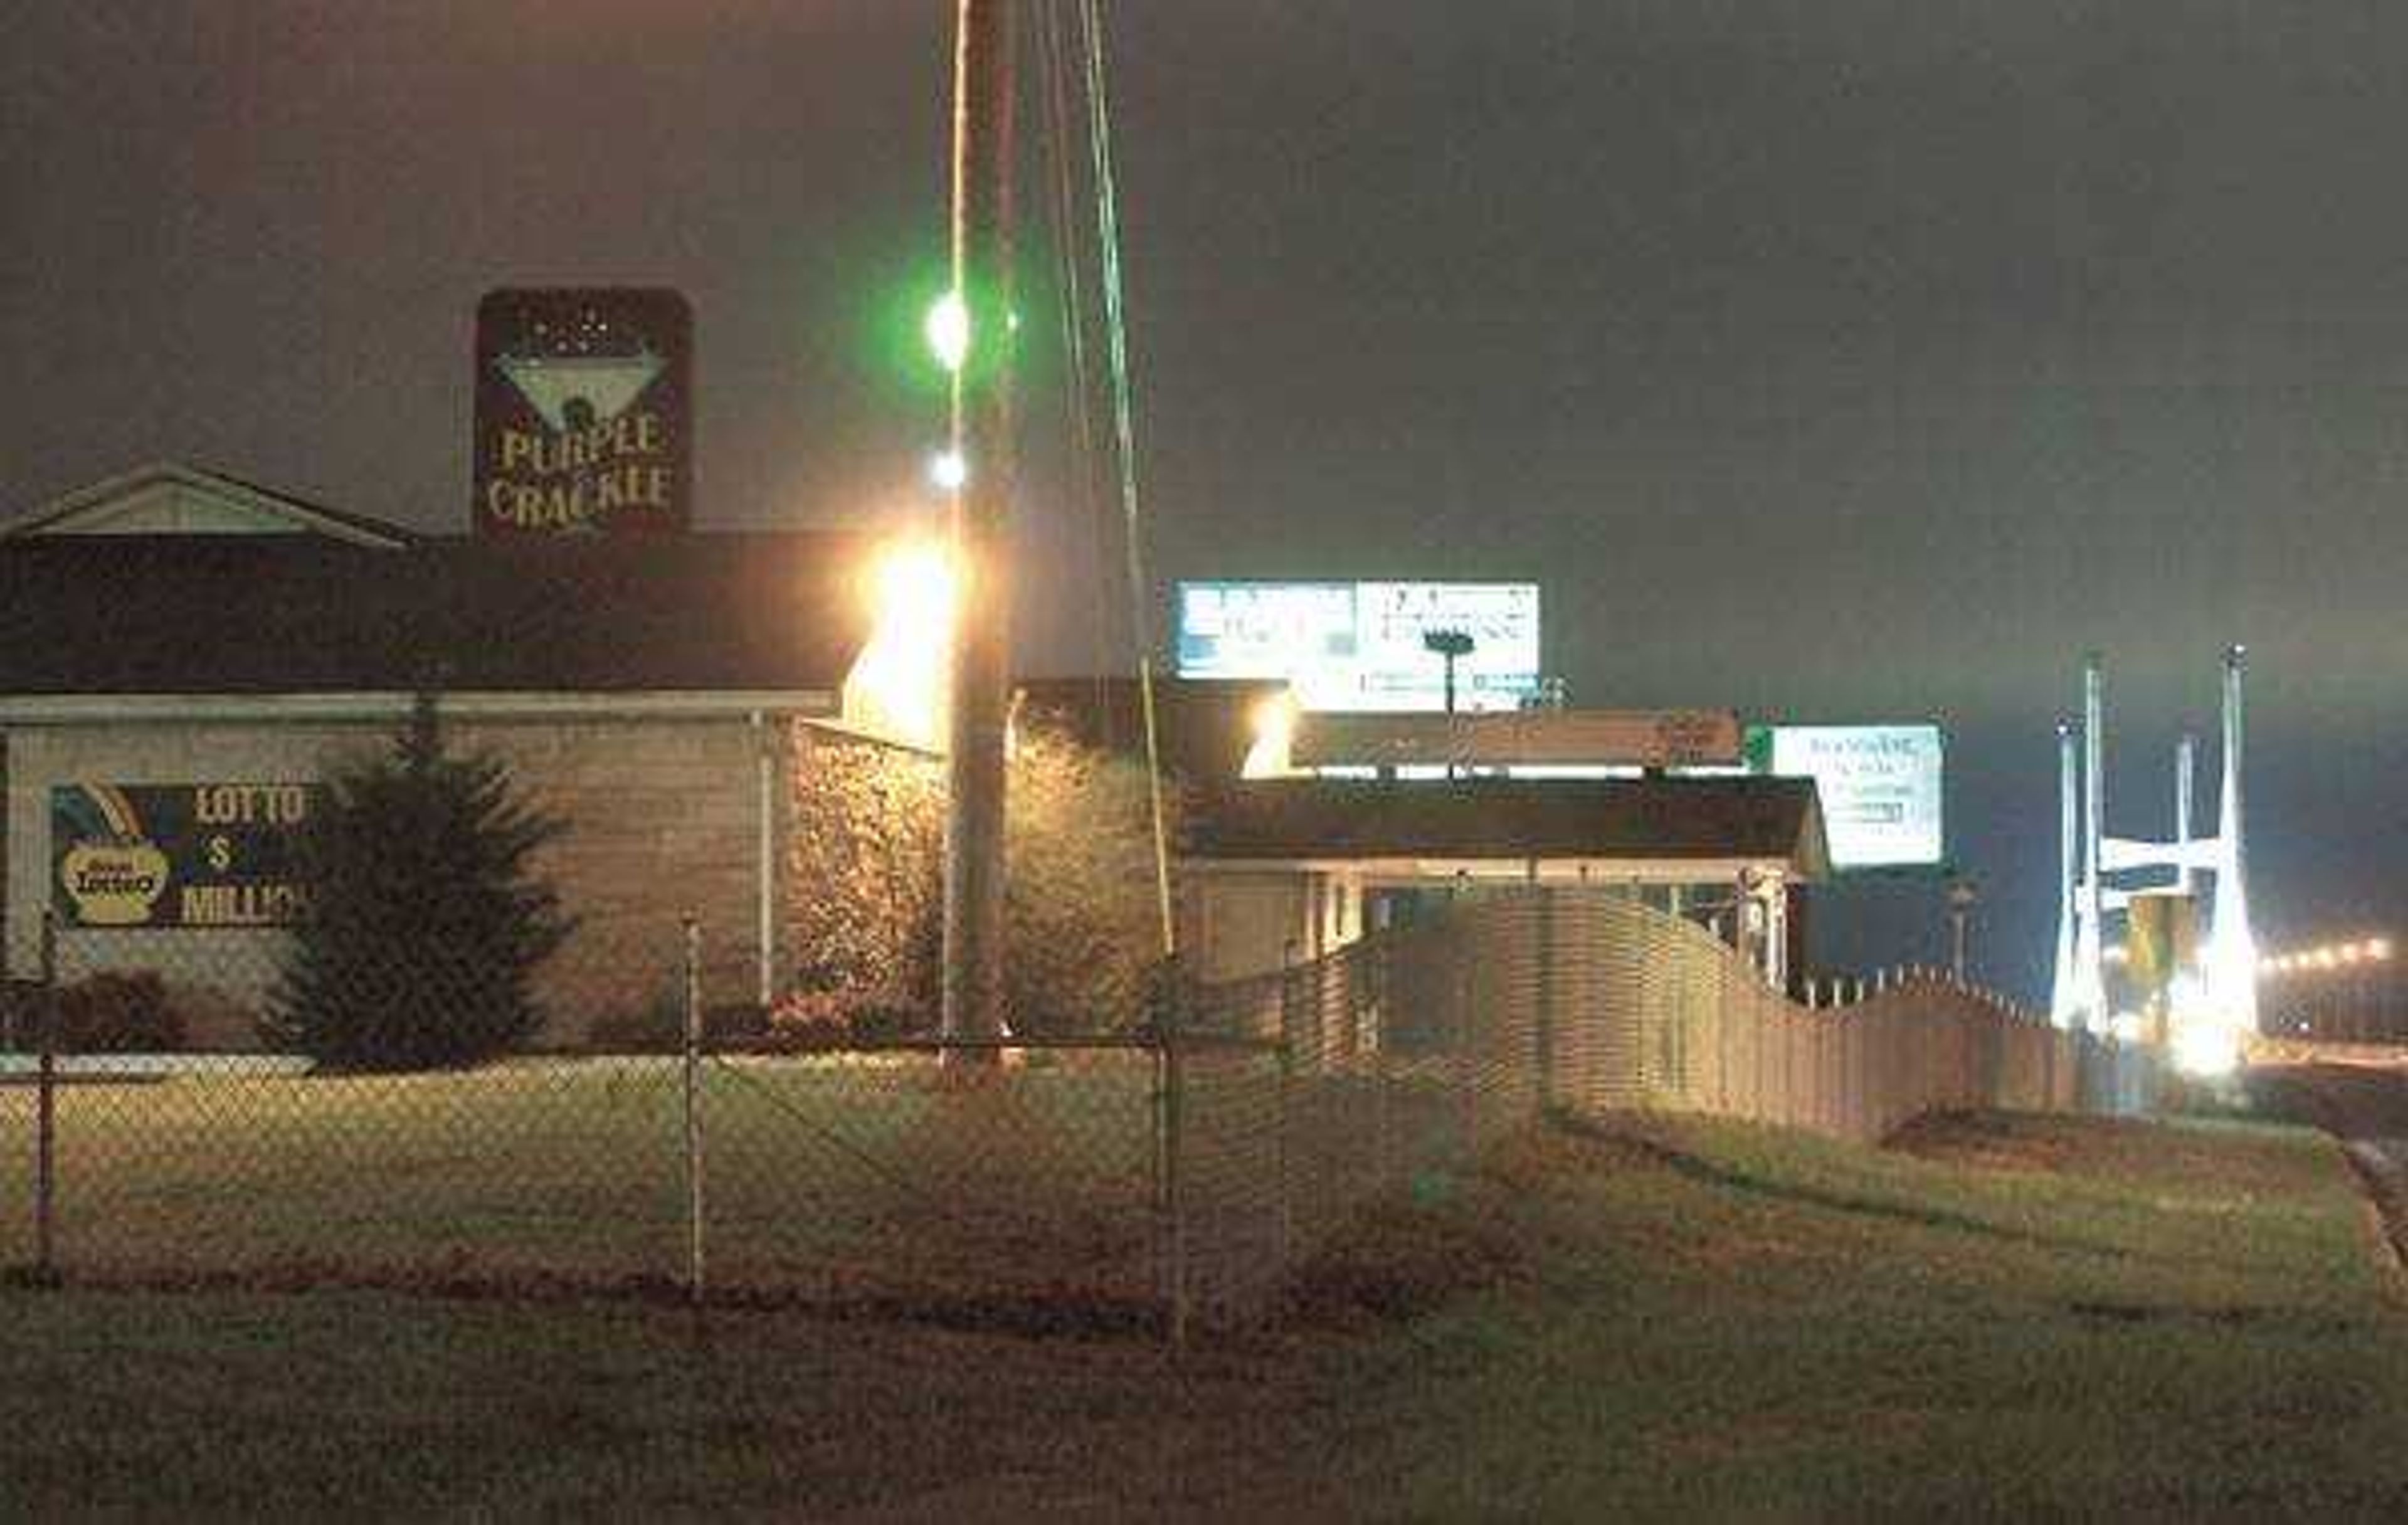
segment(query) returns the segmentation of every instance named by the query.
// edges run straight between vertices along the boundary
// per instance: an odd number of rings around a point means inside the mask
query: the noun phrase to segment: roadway
[[[2394,1250],[2408,1258],[2408,1048],[2366,1044],[2287,1043],[2262,1050],[2243,1078],[2251,1099],[2272,1115],[2322,1129],[2339,1140],[2384,1218]]]

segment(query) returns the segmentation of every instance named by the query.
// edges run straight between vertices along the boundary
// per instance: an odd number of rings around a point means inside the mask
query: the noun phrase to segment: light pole
[[[1423,642],[1425,649],[1441,656],[1444,665],[1443,699],[1445,713],[1454,714],[1456,709],[1456,664],[1458,659],[1472,653],[1477,643],[1468,632],[1457,629],[1438,629],[1424,632]]]
[[[1452,717],[1456,711],[1456,662],[1475,649],[1475,641],[1468,632],[1458,629],[1434,629],[1424,632],[1423,642],[1425,649],[1440,655],[1443,662],[1443,704],[1445,713]],[[1456,775],[1456,767],[1453,759],[1459,750],[1456,738],[1450,736],[1446,776],[1451,782]]]
[[[1978,893],[1970,880],[1960,877],[1951,880],[1945,894],[1951,933],[1952,969],[1956,981],[1961,985],[1966,982],[1968,970],[1968,933],[1971,912],[1978,901]]]

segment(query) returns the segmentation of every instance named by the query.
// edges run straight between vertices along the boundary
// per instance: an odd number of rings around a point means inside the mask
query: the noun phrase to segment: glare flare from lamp
[[[871,631],[847,683],[847,718],[902,743],[932,751],[942,749],[946,726],[952,643],[960,590],[956,566],[951,554],[938,541],[915,539],[888,545],[869,568],[868,591],[874,612]]]
[[[1283,777],[1294,771],[1291,756],[1297,710],[1292,692],[1283,690],[1258,702],[1252,711],[1251,725],[1253,739],[1241,769],[1241,777],[1248,779]]]
[[[2176,1066],[2183,1073],[2206,1080],[2230,1074],[2240,1064],[2243,1047],[2241,1034],[2229,1025],[2220,1022],[2201,1020],[2176,1023],[2172,1037],[2172,1056]]]

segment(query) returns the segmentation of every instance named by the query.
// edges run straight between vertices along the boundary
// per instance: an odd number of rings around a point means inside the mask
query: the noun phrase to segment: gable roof
[[[1312,777],[1248,781],[1202,799],[1195,824],[1196,856],[1205,859],[1291,862],[1378,859],[1480,860],[1753,861],[1783,864],[1804,878],[1822,878],[1829,867],[1818,797],[1811,779],[1751,776],[1582,779],[1476,778],[1406,782]]]
[[[0,696],[248,696],[388,693],[432,687],[456,692],[579,694],[838,692],[868,632],[870,612],[856,583],[867,543],[858,537],[823,534],[690,534],[531,541],[422,539],[400,550],[379,550],[316,535],[42,535],[0,540]]]
[[[401,525],[331,507],[228,474],[172,462],[155,462],[66,494],[0,526],[0,539],[172,532],[206,534],[309,534],[368,548],[396,549],[418,542],[423,537]],[[213,513],[227,523],[215,525],[192,523]],[[151,514],[153,523],[125,524]]]

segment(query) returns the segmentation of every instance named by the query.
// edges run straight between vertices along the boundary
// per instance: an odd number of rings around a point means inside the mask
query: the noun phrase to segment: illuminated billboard
[[[1812,777],[1817,784],[1831,862],[1835,870],[1929,867],[1942,861],[1942,735],[1936,724],[1868,726],[1750,727],[1745,750],[1751,770],[1783,776]]]
[[[1455,663],[1456,703],[1463,710],[1514,709],[1537,687],[1540,670],[1539,587],[1532,583],[1467,583],[1226,581],[1180,583],[1176,601],[1176,667],[1182,678],[1287,680],[1306,709],[1339,711],[1435,711],[1444,708],[1445,662],[1425,640],[1434,631],[1456,631],[1470,637],[1471,646]]]

